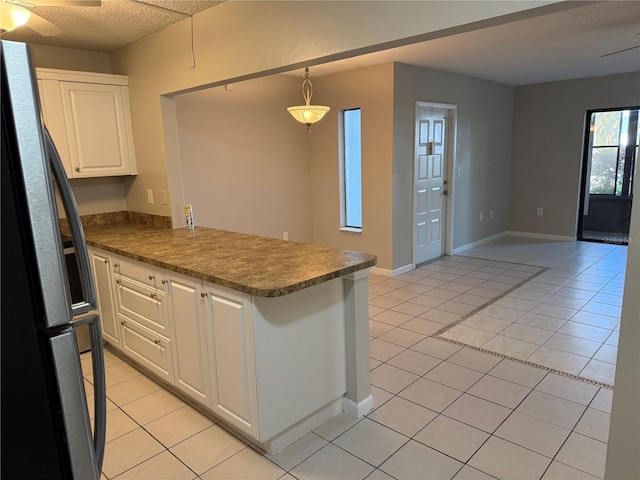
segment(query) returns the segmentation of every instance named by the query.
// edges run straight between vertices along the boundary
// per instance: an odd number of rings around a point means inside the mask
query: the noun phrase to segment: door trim
[[[445,178],[449,192],[450,192],[446,200],[444,233],[443,233],[444,251],[445,255],[453,255],[453,220],[455,189],[456,144],[457,128],[457,105],[444,103],[424,101],[416,101],[414,108],[414,115],[412,128],[414,132],[413,142],[412,191],[412,207],[411,211],[412,221],[411,233],[412,239],[412,264],[416,267],[415,261],[416,257],[415,248],[415,241],[416,235],[414,222],[415,214],[415,196],[413,193],[415,189],[415,175],[416,155],[415,150],[416,136],[416,126],[418,111],[418,107],[426,107],[437,108],[447,110],[446,160],[447,165]]]

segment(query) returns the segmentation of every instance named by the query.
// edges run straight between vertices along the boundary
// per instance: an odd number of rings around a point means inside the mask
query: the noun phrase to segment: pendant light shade
[[[0,9],[0,32],[10,31],[27,23],[31,14],[28,10],[16,5],[1,0]]]
[[[308,68],[305,68],[304,79],[302,87],[303,97],[305,101],[305,105],[297,106],[292,106],[287,109],[294,119],[301,123],[306,124],[309,132],[310,132],[311,125],[321,120],[330,109],[328,106],[314,105],[310,104],[313,91],[313,87],[310,79],[311,75]]]

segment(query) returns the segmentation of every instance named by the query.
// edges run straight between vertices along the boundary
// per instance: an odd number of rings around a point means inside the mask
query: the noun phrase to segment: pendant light
[[[0,0],[0,32],[8,32],[27,23],[31,14],[28,10],[17,5]]]
[[[330,109],[328,106],[310,105],[313,88],[311,81],[311,75],[308,68],[305,68],[304,79],[302,86],[303,97],[305,101],[305,105],[299,106],[294,106],[287,108],[290,114],[299,122],[307,125],[309,134],[310,132],[311,125],[321,120]]]

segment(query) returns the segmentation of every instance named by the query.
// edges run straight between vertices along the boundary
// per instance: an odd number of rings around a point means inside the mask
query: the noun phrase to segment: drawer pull
[[[104,259],[104,263],[107,264],[109,263],[109,260],[108,259]]]
[[[78,172],[80,172],[80,168],[79,167],[75,167],[75,171]]]
[[[119,285],[122,283],[120,279],[116,280],[116,283]]]
[[[119,322],[121,323],[121,325],[126,327],[126,322],[124,321]]]
[[[155,299],[157,298],[157,294],[153,293],[151,293],[150,296],[151,298]]]
[[[201,292],[201,297],[204,298],[208,296],[208,293],[204,292]]]
[[[166,279],[162,279],[161,281],[163,285],[167,284],[168,282]]]
[[[119,268],[120,267],[119,263],[114,263],[114,268]]]
[[[150,275],[148,276],[149,280],[154,280],[155,276],[154,275]]]
[[[161,345],[161,341],[157,339],[153,341],[155,342],[154,343],[157,345]]]

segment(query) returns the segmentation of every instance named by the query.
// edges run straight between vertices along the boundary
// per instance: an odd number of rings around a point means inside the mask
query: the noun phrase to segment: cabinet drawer
[[[170,338],[167,314],[166,297],[164,292],[146,286],[133,281],[125,277],[115,275],[116,291],[116,304],[118,316],[127,318],[155,332],[168,338]]]
[[[173,373],[171,359],[171,350],[170,341],[144,328],[132,321],[124,319],[120,316],[122,329],[121,348],[134,360],[158,375],[165,380],[172,383],[173,381]]]
[[[118,256],[113,256],[113,272],[123,277],[126,277],[135,281],[162,291],[165,291],[164,275],[162,270],[143,263]]]

